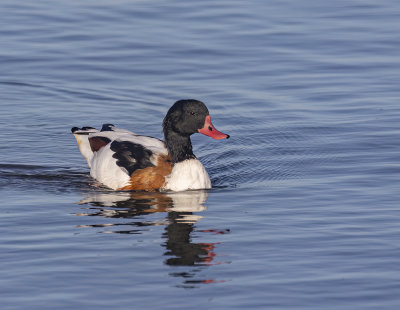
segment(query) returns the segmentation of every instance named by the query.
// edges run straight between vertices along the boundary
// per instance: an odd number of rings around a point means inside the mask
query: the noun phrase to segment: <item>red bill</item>
[[[229,137],[229,135],[223,133],[217,130],[213,125],[211,121],[211,117],[208,115],[207,114],[203,128],[199,129],[198,128],[198,132],[205,135],[210,137],[214,139],[228,139]]]

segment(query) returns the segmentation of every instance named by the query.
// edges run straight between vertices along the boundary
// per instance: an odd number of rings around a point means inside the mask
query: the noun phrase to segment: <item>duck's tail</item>
[[[82,155],[88,163],[89,167],[91,167],[91,161],[93,157],[93,152],[92,150],[88,139],[90,134],[99,132],[100,131],[92,127],[84,127],[80,128],[76,127],[72,127],[71,131],[75,138],[78,144],[79,149]]]

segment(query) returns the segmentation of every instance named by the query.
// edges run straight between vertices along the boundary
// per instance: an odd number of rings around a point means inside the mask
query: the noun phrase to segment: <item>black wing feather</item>
[[[136,169],[143,169],[147,167],[152,167],[155,165],[151,163],[150,157],[153,155],[153,152],[142,145],[138,144],[128,141],[113,141],[110,146],[111,150],[115,152],[113,158],[117,159],[117,165],[126,169],[130,176]]]

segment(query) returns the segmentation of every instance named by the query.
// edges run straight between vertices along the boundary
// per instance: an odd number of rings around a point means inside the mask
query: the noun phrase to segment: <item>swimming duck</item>
[[[81,153],[86,160],[90,168],[90,175],[104,185],[114,190],[179,191],[211,188],[210,178],[204,167],[193,153],[190,136],[195,133],[200,133],[215,139],[228,139],[229,135],[219,132],[212,124],[208,109],[203,102],[192,99],[176,101],[168,111],[163,121],[164,141],[148,136],[139,135],[127,130],[117,128],[111,124],[104,124],[100,131],[92,127],[73,127],[71,131],[76,139]]]

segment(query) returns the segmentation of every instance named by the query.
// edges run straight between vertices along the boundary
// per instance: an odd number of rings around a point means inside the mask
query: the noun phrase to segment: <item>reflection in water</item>
[[[171,212],[168,215],[169,223],[164,234],[167,240],[165,246],[168,250],[164,255],[175,256],[166,260],[167,265],[184,266],[188,266],[190,265],[211,263],[212,259],[215,255],[212,251],[215,246],[211,243],[190,243],[190,235],[193,230],[193,224],[185,223],[184,224],[179,220],[183,213]],[[185,217],[187,214],[183,214]]]
[[[78,227],[105,227],[110,228],[123,227],[127,229],[107,231],[105,233],[138,234],[142,234],[147,226],[166,225],[165,231],[161,236],[167,240],[163,245],[166,249],[164,255],[168,257],[164,263],[171,266],[191,266],[195,268],[189,271],[169,273],[172,277],[184,277],[183,287],[188,288],[200,283],[215,283],[220,281],[209,279],[196,280],[197,273],[201,270],[200,266],[210,266],[216,264],[212,261],[216,255],[214,251],[215,243],[193,243],[190,236],[195,230],[195,224],[203,217],[197,213],[207,209],[204,205],[208,196],[207,192],[198,190],[174,193],[121,192],[104,192],[94,191],[89,193],[86,198],[82,199],[79,204],[87,204],[91,206],[86,208],[84,213],[78,213],[79,216],[98,216],[117,219],[119,218],[135,220],[131,222],[123,222],[89,225],[82,225]],[[167,212],[166,219],[154,221],[148,220],[145,216],[157,212]],[[222,234],[229,231],[204,230],[200,232],[208,232]]]

